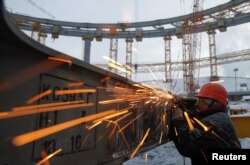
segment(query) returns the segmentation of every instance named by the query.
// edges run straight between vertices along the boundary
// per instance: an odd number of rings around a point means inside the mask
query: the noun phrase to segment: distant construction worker
[[[180,154],[191,159],[192,164],[207,164],[211,156],[212,155],[208,154],[210,149],[241,149],[240,143],[233,125],[228,112],[227,92],[225,88],[219,84],[213,83],[208,83],[203,86],[196,97],[197,98],[196,105],[197,109],[197,113],[190,116],[190,120],[189,125],[187,121],[188,119],[183,112],[183,110],[178,109],[174,109],[172,116],[172,126],[173,130],[172,137],[176,147]]]

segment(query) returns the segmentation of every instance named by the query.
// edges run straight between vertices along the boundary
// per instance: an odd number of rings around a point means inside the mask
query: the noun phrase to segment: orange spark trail
[[[59,149],[54,152],[50,154],[46,157],[37,163],[36,165],[41,165],[57,154],[62,151],[62,148]]]
[[[83,104],[64,105],[60,106],[46,107],[39,109],[41,108],[33,109],[18,111],[12,111],[5,113],[7,112],[0,113],[0,119],[3,119],[17,117],[22,116],[35,114],[40,113],[54,111],[64,110],[74,108],[84,107],[91,106],[95,105],[92,103],[88,103],[88,104],[83,103]]]
[[[42,159],[43,159],[48,156],[47,152],[45,150],[41,150],[41,155]],[[43,162],[43,165],[50,165],[50,164],[49,160],[47,160]]]
[[[74,87],[83,86],[84,84],[84,82],[72,82],[74,83],[70,83],[66,86],[70,87]]]
[[[98,125],[102,123],[102,121],[97,121],[99,122],[96,122],[93,124],[89,126],[86,126],[86,129],[90,130]]]
[[[34,131],[17,136],[12,139],[12,144],[15,146],[21,146],[34,141],[50,135],[72,127],[80,124],[85,122],[89,122],[105,116],[117,112],[114,110],[110,110],[108,111],[107,111],[91,115],[73,120],[59,124],[49,127]]]
[[[208,127],[204,125],[201,121],[194,117],[193,119],[203,128],[206,133],[209,129]]]
[[[116,65],[118,64],[109,63],[108,66],[112,68],[120,70],[122,72],[129,74],[131,74],[131,71],[126,70],[126,69],[119,66]]]
[[[186,120],[189,127],[189,130],[192,131],[194,130],[194,127],[186,111],[184,111],[184,116]]]
[[[123,139],[124,139],[124,141],[128,149],[129,149],[129,145],[127,141],[123,132],[120,132],[120,133]],[[108,122],[115,124],[115,126],[117,126],[119,130],[121,129],[119,124],[117,122],[111,121],[110,120],[107,120]],[[109,138],[111,138],[111,136],[114,132],[113,131],[115,131],[115,129],[111,132],[110,137]],[[115,127],[116,128],[116,127]],[[119,132],[118,133],[119,133]]]
[[[135,156],[139,149],[144,143],[144,142],[146,139],[149,133],[150,129],[151,128],[148,128],[146,133],[145,134],[143,138],[139,144],[131,155],[130,158],[133,158]]]
[[[118,131],[118,133],[121,132],[132,123],[144,114],[144,112],[141,113],[141,114],[136,117],[136,118],[132,120],[128,123],[122,128]]]
[[[163,132],[161,132],[159,143],[160,145],[162,141]]]
[[[58,90],[54,93],[57,95],[71,94],[80,93],[95,93],[96,91],[96,89],[73,89],[71,90]]]
[[[12,111],[18,111],[27,110],[41,108],[45,107],[49,107],[61,105],[76,104],[84,103],[84,101],[80,100],[79,101],[75,101],[63,102],[50,103],[46,104],[34,105],[27,106],[15,107],[12,108]]]
[[[108,139],[112,139],[111,138],[115,132],[115,130],[117,126],[118,125],[114,125],[114,127],[108,137]]]
[[[95,122],[97,122],[110,119],[124,114],[128,112],[128,110],[126,109],[122,109],[124,110],[117,111],[116,113],[112,114],[109,115],[94,121]]]
[[[123,102],[126,100],[122,99],[113,99],[111,100],[99,101],[99,104],[110,104],[119,102]]]
[[[128,116],[132,114],[132,112],[129,112],[129,113],[123,116],[116,120],[114,121],[118,123],[120,121]]]
[[[105,77],[100,80],[100,82],[104,83],[106,81],[110,80],[112,78],[108,76]]]
[[[56,57],[48,57],[49,60],[52,60],[61,62],[68,63],[70,66],[72,63],[72,61],[70,60],[68,60]]]
[[[42,98],[47,95],[51,94],[53,91],[52,90],[49,90],[45,91],[37,95],[26,101],[26,104],[31,104],[36,101]]]

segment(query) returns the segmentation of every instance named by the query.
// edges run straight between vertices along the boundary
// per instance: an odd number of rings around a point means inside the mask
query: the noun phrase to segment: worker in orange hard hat
[[[211,157],[210,153],[211,149],[215,150],[226,149],[239,149],[241,148],[239,140],[232,122],[229,115],[228,110],[228,95],[226,89],[222,85],[214,83],[209,83],[204,85],[196,96],[197,100],[196,105],[197,109],[197,113],[190,115],[191,120],[193,124],[192,130],[187,123],[187,118],[182,115],[185,110],[175,109],[172,115],[172,125],[175,129],[176,132],[172,134],[172,138],[174,142],[177,149],[182,155],[190,158],[193,164],[207,164]]]
[[[208,103],[209,101],[208,107],[212,106],[215,102],[219,103],[220,104],[224,107],[227,107],[227,102],[228,95],[226,89],[222,86],[218,84],[214,83],[207,83],[209,84],[205,84],[200,90],[197,96],[198,100],[197,106],[198,105],[200,110],[202,111],[203,110],[202,107],[203,104],[200,104],[199,105],[199,101],[203,100],[207,100]],[[206,104],[204,104],[204,105],[208,105]],[[206,109],[206,106],[205,107]]]

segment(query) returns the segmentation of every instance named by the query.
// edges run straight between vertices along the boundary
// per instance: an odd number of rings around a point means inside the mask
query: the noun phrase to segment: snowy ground
[[[122,164],[125,165],[138,165],[142,164],[157,165],[180,165],[184,164],[187,165],[191,165],[191,162],[189,158],[185,158],[179,154],[173,142],[171,141],[152,150],[142,154],[138,155],[134,158],[127,161]],[[250,116],[250,103],[248,102],[235,102],[230,104],[230,108],[239,109],[243,108],[248,110],[248,112],[244,114],[238,115],[236,116]],[[246,149],[250,149],[250,138],[241,138],[240,140],[242,148]]]
[[[134,158],[127,161],[122,164],[125,165],[137,165],[141,164],[158,165],[182,165],[180,164],[190,165],[191,163],[190,159],[189,158],[185,158],[179,154],[172,141],[171,141],[154,149],[143,154],[138,155]],[[250,149],[250,138],[241,138],[240,141],[243,149]]]

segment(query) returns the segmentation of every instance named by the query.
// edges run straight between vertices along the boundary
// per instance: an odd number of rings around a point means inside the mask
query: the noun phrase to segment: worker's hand
[[[176,108],[172,110],[172,114],[171,119],[174,120],[179,118],[183,118],[181,109],[180,108]]]

